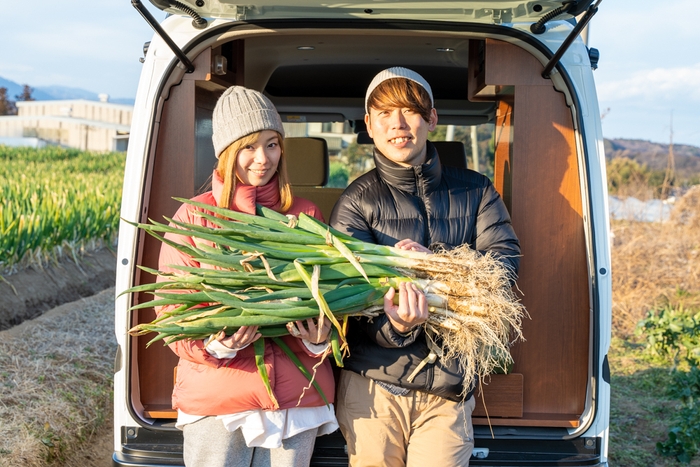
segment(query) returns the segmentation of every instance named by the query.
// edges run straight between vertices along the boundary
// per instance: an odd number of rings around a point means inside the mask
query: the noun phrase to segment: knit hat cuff
[[[431,102],[431,107],[434,107],[434,101],[432,91],[430,86],[426,80],[421,75],[414,71],[403,67],[393,67],[379,72],[374,78],[368,87],[365,99],[365,109],[368,114],[369,111],[368,101],[373,91],[384,81],[395,78],[405,78],[418,84],[424,88],[428,94]]]

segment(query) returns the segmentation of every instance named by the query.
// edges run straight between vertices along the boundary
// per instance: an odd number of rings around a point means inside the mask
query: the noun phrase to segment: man
[[[438,125],[431,87],[421,75],[407,68],[395,67],[379,72],[367,89],[365,123],[375,145],[374,157],[376,168],[359,178],[346,189],[333,210],[330,221],[333,227],[358,239],[410,250],[430,252],[438,248],[450,249],[465,244],[479,251],[493,251],[517,275],[520,248],[504,204],[488,178],[471,170],[442,166],[435,148],[426,137]],[[439,347],[428,340],[422,325],[429,317],[425,295],[414,284],[402,285],[399,290],[398,306],[394,304],[395,292],[390,289],[384,300],[384,314],[374,319],[360,318],[351,320],[347,335],[351,352],[339,381],[337,403],[338,420],[347,442],[351,466],[422,467],[428,465],[467,466],[474,446],[471,414],[475,404],[472,387],[463,387],[464,376],[456,361],[440,358]]]

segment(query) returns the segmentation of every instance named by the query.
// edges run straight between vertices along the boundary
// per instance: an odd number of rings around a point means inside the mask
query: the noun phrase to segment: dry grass
[[[700,307],[700,186],[695,186],[676,202],[669,221],[661,223],[646,223],[623,221],[612,221],[613,323],[613,333],[619,337],[630,337],[637,324],[651,308],[665,304]]]
[[[0,466],[38,467],[48,465],[61,465],[66,454],[91,435],[103,422],[112,400],[112,361],[116,344],[113,328],[113,288],[84,300],[77,307],[75,303],[61,306],[32,321],[0,333]]]

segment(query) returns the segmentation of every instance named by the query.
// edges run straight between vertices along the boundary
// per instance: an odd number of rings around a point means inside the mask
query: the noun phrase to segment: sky
[[[700,145],[700,2],[695,0],[603,0],[589,27],[589,46],[600,50],[599,68],[594,72],[602,118],[603,132],[606,138],[644,139],[656,142]],[[142,45],[152,37],[153,31],[127,0],[38,0],[20,1],[0,0],[3,21],[0,30],[0,77],[35,87],[58,85],[80,88],[118,98],[134,98],[142,65],[138,60],[142,55]],[[142,0],[157,19],[162,20],[165,16],[146,0]]]
[[[599,67],[594,73],[601,112],[604,137],[609,138],[634,138],[669,143],[672,134],[674,143],[700,145],[700,28],[697,21],[700,16],[700,0],[602,0],[599,10],[592,20],[588,44],[600,51]]]

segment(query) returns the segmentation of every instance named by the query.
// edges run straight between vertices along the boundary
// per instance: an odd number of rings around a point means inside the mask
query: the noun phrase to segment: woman
[[[337,427],[332,405],[326,406],[320,395],[279,347],[269,342],[265,346],[265,362],[277,404],[269,395],[257,370],[252,342],[262,337],[255,327],[242,327],[232,335],[226,337],[223,332],[204,340],[182,340],[169,346],[180,357],[172,400],[178,412],[177,426],[184,432],[184,458],[186,466],[305,466],[309,464],[316,436],[333,432]],[[218,161],[212,180],[212,190],[194,198],[194,200],[255,215],[256,203],[286,214],[297,215],[302,212],[322,220],[320,210],[308,200],[293,197],[286,173],[283,145],[284,130],[279,115],[271,102],[262,93],[239,86],[233,86],[225,91],[216,103],[212,119],[214,147]],[[314,319],[289,324],[290,335],[282,338],[309,370],[318,365],[327,349],[330,323],[318,330]],[[168,265],[206,267],[175,248],[162,244],[159,262],[160,271],[173,271]],[[329,402],[333,402],[334,384],[330,363],[325,359],[317,369],[315,378]],[[201,209],[182,204],[173,218],[179,221],[209,226],[214,226],[196,213]],[[170,240],[195,245],[191,237],[167,234]],[[158,313],[166,312],[169,307],[162,307]]]

